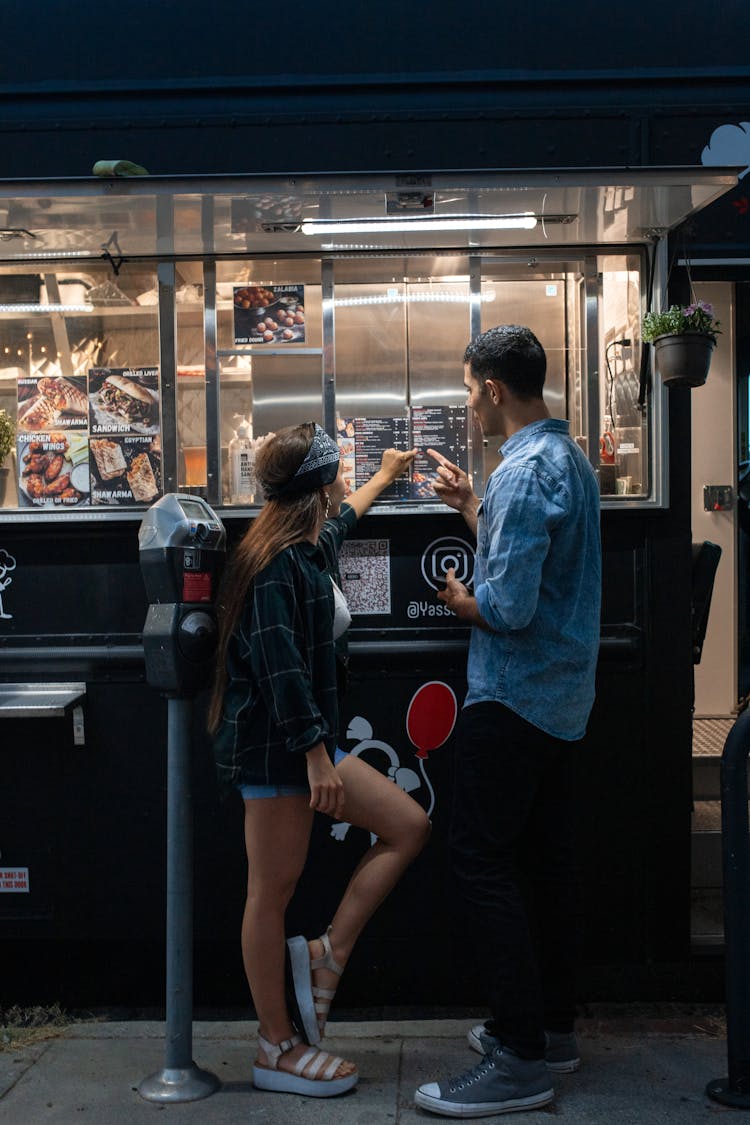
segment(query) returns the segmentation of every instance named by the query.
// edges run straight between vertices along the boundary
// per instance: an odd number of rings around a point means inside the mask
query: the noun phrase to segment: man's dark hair
[[[500,325],[486,331],[470,342],[464,354],[464,363],[469,365],[472,375],[483,384],[488,378],[502,381],[516,397],[522,400],[529,400],[542,397],[546,371],[546,355],[536,336],[526,327],[515,325]]]

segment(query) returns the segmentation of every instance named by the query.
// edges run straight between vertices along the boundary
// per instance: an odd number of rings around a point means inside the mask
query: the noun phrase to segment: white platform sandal
[[[324,1034],[329,1011],[337,990],[321,988],[313,985],[311,988],[318,1028],[318,1039]],[[318,969],[326,969],[332,971],[340,977],[344,970],[333,957],[329,935],[330,927],[318,939],[323,945],[324,952],[322,957],[310,959],[310,967],[311,973]]]
[[[315,1097],[333,1097],[352,1089],[357,1083],[359,1075],[356,1069],[352,1074],[336,1079],[334,1075],[344,1060],[338,1056],[334,1056],[311,1045],[295,1063],[293,1072],[278,1069],[279,1059],[303,1041],[299,1034],[274,1045],[259,1035],[258,1042],[268,1062],[264,1065],[256,1062],[253,1066],[253,1086],[262,1090],[296,1094]]]
[[[288,997],[288,1001],[295,1017],[295,1022],[309,1044],[313,1045],[319,1042],[320,1037],[311,977],[311,961],[307,939],[303,935],[287,939],[286,943],[289,965],[291,971],[293,995]]]

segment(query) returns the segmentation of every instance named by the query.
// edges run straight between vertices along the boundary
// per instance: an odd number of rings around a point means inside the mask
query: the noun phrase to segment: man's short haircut
[[[483,384],[490,378],[503,382],[516,397],[522,400],[529,400],[542,397],[546,371],[546,355],[536,336],[526,327],[515,325],[500,325],[486,331],[470,342],[464,354],[464,363],[469,365],[472,375]]]

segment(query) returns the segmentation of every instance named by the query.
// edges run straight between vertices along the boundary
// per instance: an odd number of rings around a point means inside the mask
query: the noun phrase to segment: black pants
[[[467,931],[475,945],[479,971],[488,982],[491,1016],[487,1030],[525,1058],[543,1057],[545,1030],[572,1031],[575,1015],[576,968],[580,942],[580,897],[576,863],[574,786],[577,745],[547,735],[498,702],[486,702],[462,710],[456,744],[454,797],[450,841],[453,866],[458,888],[468,907]]]

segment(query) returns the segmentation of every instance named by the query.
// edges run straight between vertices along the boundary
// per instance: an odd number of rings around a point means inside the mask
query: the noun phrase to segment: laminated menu
[[[411,411],[412,444],[417,450],[411,473],[411,496],[415,499],[434,499],[436,495],[432,486],[436,473],[436,463],[427,455],[426,450],[431,448],[464,470],[468,472],[468,433],[466,407],[462,406],[440,406],[413,407]]]
[[[468,472],[468,436],[466,408],[462,406],[409,407],[402,415],[391,417],[337,418],[337,435],[347,495],[363,485],[379,469],[384,451],[388,448],[403,450],[418,449],[410,471],[381,493],[381,500],[436,500],[437,496],[432,485],[436,475],[436,464],[426,453],[427,448],[432,448]]]
[[[408,419],[406,415],[389,417],[338,418],[337,423],[337,438],[343,465],[343,471],[348,494],[365,484],[380,467],[383,453],[388,447],[405,451],[410,449]],[[381,493],[381,499],[401,500],[409,498],[409,480],[405,477],[398,479]]]

